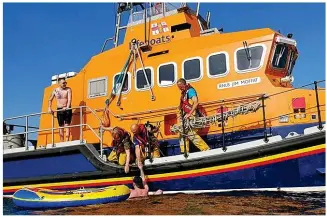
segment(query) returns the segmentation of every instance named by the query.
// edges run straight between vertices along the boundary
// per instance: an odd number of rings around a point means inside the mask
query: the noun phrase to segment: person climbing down
[[[133,136],[133,140],[135,147],[135,151],[137,162],[139,168],[143,167],[143,164],[146,157],[146,149],[150,149],[152,158],[160,158],[159,144],[158,139],[153,134],[159,131],[159,126],[154,126],[148,123],[145,124],[133,124],[131,127],[131,132],[135,135]]]
[[[140,168],[141,176],[135,176],[133,179],[133,188],[135,189],[130,189],[131,192],[130,193],[129,199],[143,197],[147,197],[149,192],[149,187],[147,184],[143,169],[144,168]],[[159,195],[163,194],[163,191],[159,189],[153,194],[155,195]]]
[[[133,144],[131,140],[130,135],[128,132],[123,129],[119,127],[115,127],[111,130],[112,138],[113,138],[111,147],[113,148],[113,149],[108,157],[108,161],[113,162],[118,162],[119,165],[124,166],[125,173],[128,173],[130,169],[130,164],[131,164],[135,161],[135,157],[134,153],[135,153]]]

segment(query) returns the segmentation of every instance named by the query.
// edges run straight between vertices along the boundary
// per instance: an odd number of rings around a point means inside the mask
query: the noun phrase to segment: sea
[[[305,193],[274,191],[275,192],[261,191],[231,191],[231,192],[197,194],[181,194],[154,196],[150,196],[146,199],[139,201],[127,201],[115,204],[113,209],[112,205],[105,204],[99,205],[92,205],[84,207],[66,208],[46,210],[30,210],[16,207],[11,198],[3,198],[3,215],[48,215],[91,215],[95,214],[100,215],[123,215],[181,215],[271,215],[325,215],[325,198],[326,192],[309,192]],[[142,205],[147,205],[147,209],[142,208]]]

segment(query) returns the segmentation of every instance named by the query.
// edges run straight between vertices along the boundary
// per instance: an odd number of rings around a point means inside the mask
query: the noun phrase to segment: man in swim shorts
[[[57,81],[59,82],[59,87],[53,90],[49,99],[49,106],[48,111],[49,113],[53,113],[52,109],[51,107],[53,98],[55,97],[57,102],[57,112],[57,116],[59,127],[66,127],[66,137],[66,141],[69,141],[70,135],[70,129],[65,126],[69,126],[71,124],[72,116],[71,101],[72,103],[72,92],[70,88],[67,85],[65,78],[61,78]],[[60,128],[59,130],[60,140],[62,143],[64,140],[64,128]]]
[[[130,189],[130,194],[129,199],[135,198],[146,197],[148,196],[149,191],[149,187],[146,181],[145,175],[143,169],[144,168],[140,168],[140,176],[135,176],[133,179],[133,189]],[[160,189],[153,193],[153,195],[159,195],[163,194],[163,191]]]

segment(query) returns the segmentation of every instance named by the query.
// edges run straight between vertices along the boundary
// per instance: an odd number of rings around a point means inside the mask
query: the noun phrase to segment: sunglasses
[[[63,82],[64,85],[68,84],[66,83],[68,82]]]

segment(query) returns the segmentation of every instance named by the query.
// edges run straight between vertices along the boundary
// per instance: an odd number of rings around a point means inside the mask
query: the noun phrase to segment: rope
[[[150,115],[141,117],[123,118],[121,119],[127,120],[144,119],[148,118],[152,118],[165,115],[169,115],[172,113],[170,112],[168,113],[161,114],[155,115]],[[286,92],[292,91],[298,89],[309,86],[309,85],[313,85],[315,83],[309,83],[311,84],[304,85],[299,87],[284,91],[277,93],[272,94],[270,95],[266,95],[266,99],[267,98],[277,95],[282,94]],[[155,122],[159,122],[168,121],[175,119],[176,118],[170,118],[172,119],[160,120],[155,121]],[[210,112],[216,110],[216,108],[212,109],[205,112]],[[321,80],[319,81],[316,82],[319,83],[326,81],[324,80]],[[239,104],[241,104],[250,100],[244,100],[244,101]],[[234,102],[230,102],[229,104],[234,104]],[[116,117],[119,115],[113,115]],[[241,100],[236,100],[239,101]],[[211,107],[213,106],[208,106]],[[223,103],[222,101],[221,103]]]
[[[257,120],[249,123],[239,125],[226,128],[225,129],[225,130],[229,130],[234,128],[241,127],[247,125],[253,124],[257,124],[261,122],[263,122],[262,118],[261,120]],[[277,120],[281,117],[279,116],[283,116],[295,114],[297,113],[292,112],[290,113],[279,115],[275,117],[267,118],[266,121],[267,123],[267,120],[272,121]],[[208,131],[208,133],[219,132],[221,131],[219,130],[211,130],[213,131]],[[316,106],[312,106],[314,107],[305,108],[306,110],[310,110],[316,108]],[[325,106],[325,104],[323,105],[319,105],[321,106]]]
[[[174,133],[179,132],[179,134],[186,136],[187,135],[182,133],[188,129],[199,129],[204,128],[217,123],[217,122],[221,122],[221,118],[225,120],[229,117],[234,117],[240,114],[245,115],[251,112],[252,113],[257,111],[261,107],[261,103],[257,100],[247,104],[241,103],[241,105],[237,107],[230,111],[224,112],[222,118],[222,114],[217,114],[209,116],[199,117],[192,118],[181,123],[185,123],[185,127],[184,131],[182,125],[178,125],[176,124],[172,126],[170,130]],[[116,87],[119,80],[121,85],[119,88],[121,92],[126,74],[126,70],[133,54],[134,64],[135,66],[136,62],[136,58],[135,57],[137,52],[139,58],[143,68],[143,72],[148,85],[150,89],[152,101],[155,99],[150,85],[146,74],[144,68],[143,62],[140,55],[137,44],[134,42],[137,40],[132,40],[132,44],[129,56],[117,80],[114,81],[114,86],[111,93],[111,96],[117,92]],[[263,96],[264,98],[268,98],[298,89],[306,87],[315,84],[311,83],[305,85],[277,93],[272,94]],[[175,119],[176,118],[172,118],[168,120],[164,120],[154,121],[158,123]],[[108,106],[110,102],[108,98],[106,102]],[[326,80],[321,80],[316,82],[319,83],[323,82]],[[148,116],[148,118],[154,117],[156,116]],[[209,112],[217,109],[211,110],[206,112]],[[132,118],[134,121],[136,118]],[[137,118],[139,120],[141,118]]]
[[[106,101],[106,106],[109,106],[113,97],[114,96],[118,94],[119,96],[120,97],[121,91],[123,87],[126,74],[127,74],[127,68],[130,62],[131,57],[133,52],[131,50],[130,53],[120,73],[118,78],[114,80],[114,84],[113,89],[112,89],[108,99]],[[117,83],[121,84],[119,85],[121,86],[117,87]],[[119,92],[117,92],[117,88],[119,88]],[[120,99],[119,97],[117,104]]]
[[[147,75],[145,71],[144,62],[143,64],[142,56],[141,56],[139,51],[138,46],[137,44],[132,42],[133,44],[133,46],[132,46],[136,51],[140,60],[141,66],[142,64],[142,69],[145,79],[147,83],[147,85],[150,91],[151,96],[151,100],[154,101],[155,99],[155,97],[150,83],[149,82]]]
[[[121,88],[123,85],[122,81],[124,77],[124,75],[126,71],[132,55],[132,51],[131,51],[127,59],[127,60],[124,65],[119,75],[118,79],[114,81],[114,85],[113,89],[116,94],[117,92],[116,88],[117,84],[118,83],[119,83],[122,85],[118,88]]]
[[[262,106],[260,101],[258,100],[257,100],[247,104],[242,104],[232,110],[217,114],[211,115],[212,116],[196,117],[185,120],[184,121],[182,117],[182,123],[184,123],[184,126],[179,124],[173,125],[170,130],[175,133],[177,132],[181,133],[185,133],[185,130],[199,129],[204,128],[222,121],[223,120],[227,120],[228,117],[234,117],[238,115],[245,115],[249,113],[253,113],[255,112]]]
[[[272,94],[267,97],[270,97],[281,94],[289,92],[295,90],[303,88],[314,84],[315,83],[309,83],[311,84],[307,84],[299,87],[294,88],[284,91],[277,93]],[[319,81],[316,82],[319,83],[326,81],[324,80],[321,80]]]
[[[117,103],[117,106],[120,106],[121,93],[122,93],[123,88],[125,80],[127,73],[128,62],[129,64],[133,53],[131,50],[129,57],[128,58],[128,59],[126,67],[124,69],[123,77],[121,83],[119,84],[121,84],[119,88]]]

